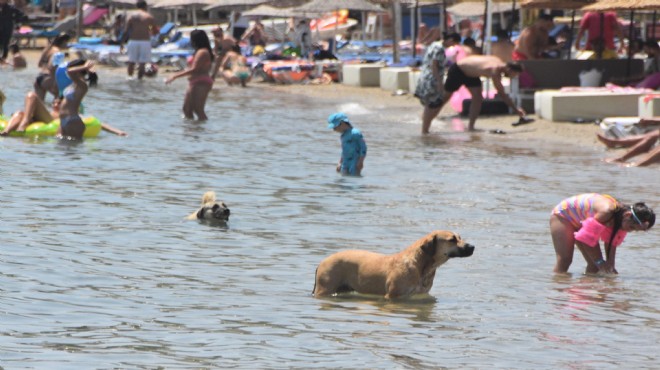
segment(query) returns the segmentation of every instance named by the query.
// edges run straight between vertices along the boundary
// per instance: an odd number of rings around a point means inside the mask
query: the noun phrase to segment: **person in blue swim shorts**
[[[333,114],[328,117],[328,127],[341,134],[340,138],[342,149],[342,153],[337,168],[337,172],[344,174],[356,176],[360,175],[364,165],[364,161],[367,153],[367,145],[360,130],[352,126],[346,114],[339,112]]]

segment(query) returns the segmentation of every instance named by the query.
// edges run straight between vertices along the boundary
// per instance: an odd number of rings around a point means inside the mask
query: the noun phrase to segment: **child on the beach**
[[[360,130],[352,126],[346,114],[340,112],[332,114],[328,118],[328,127],[341,134],[340,138],[342,149],[342,153],[336,169],[339,173],[350,175],[359,176],[363,168],[364,162],[367,152],[367,145]]]
[[[655,220],[655,215],[652,209],[642,202],[631,205],[622,203],[608,195],[593,193],[587,193],[574,196],[563,200],[553,209],[550,220],[550,229],[556,255],[555,273],[566,273],[573,260],[574,249],[576,245],[587,262],[586,273],[616,273],[615,260],[617,248],[623,241],[627,233],[633,231],[646,231],[653,227]],[[604,253],[601,252],[599,240],[604,242]]]

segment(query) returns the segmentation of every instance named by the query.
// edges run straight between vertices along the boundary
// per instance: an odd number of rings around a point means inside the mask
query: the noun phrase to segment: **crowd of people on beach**
[[[553,16],[541,13],[533,23],[522,30],[516,42],[511,41],[507,29],[497,30],[497,41],[493,43],[490,55],[481,55],[481,51],[468,34],[453,33],[442,35],[436,30],[428,30],[424,24],[420,30],[420,38],[427,45],[414,94],[423,106],[421,134],[429,134],[432,122],[459,88],[463,85],[469,92],[470,100],[468,110],[468,131],[476,131],[475,124],[483,105],[482,77],[491,80],[501,103],[520,116],[520,125],[534,120],[525,117],[526,113],[522,107],[518,107],[505,91],[502,81],[502,77],[519,78],[520,87],[528,86],[531,78],[519,62],[524,61],[557,57],[570,37],[565,36],[560,40],[549,35],[555,26]],[[624,40],[620,25],[614,12],[587,12],[582,19],[575,44],[576,50],[587,52],[589,58],[614,58],[624,50]],[[623,80],[614,79],[612,83],[648,89],[660,89],[660,46],[656,40],[636,40],[629,45],[629,53],[644,52],[644,74],[631,76]],[[660,161],[658,140],[653,130],[637,145],[621,156],[607,161],[634,166],[644,166]],[[613,140],[606,144],[610,148],[623,146],[629,141],[619,142]],[[641,153],[645,155],[637,162],[626,162]],[[620,46],[617,50],[614,44],[615,36],[619,40]],[[605,142],[605,135],[599,135],[600,140]]]

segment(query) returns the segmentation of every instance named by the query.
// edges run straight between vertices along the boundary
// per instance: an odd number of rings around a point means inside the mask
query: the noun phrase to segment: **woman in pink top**
[[[184,98],[183,111],[185,118],[190,119],[194,119],[194,115],[197,115],[197,120],[204,121],[208,119],[204,109],[210,91],[214,82],[210,74],[213,63],[213,54],[208,36],[204,30],[192,30],[190,37],[191,44],[195,50],[193,56],[191,67],[177,73],[166,79],[165,83],[169,84],[176,79],[182,77],[188,77],[189,84]]]
[[[582,253],[587,263],[586,273],[617,273],[615,266],[616,247],[622,243],[627,233],[631,231],[649,230],[655,224],[655,215],[652,209],[641,202],[630,205],[622,204],[611,196],[594,193],[587,193],[574,196],[563,200],[553,209],[550,221],[550,228],[556,255],[555,273],[566,273],[572,262],[575,244]],[[605,256],[601,251],[599,241],[604,241]]]

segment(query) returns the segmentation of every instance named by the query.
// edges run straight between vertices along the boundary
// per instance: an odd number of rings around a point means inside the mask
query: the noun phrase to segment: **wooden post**
[[[393,63],[400,63],[400,56],[399,43],[401,39],[401,29],[402,25],[401,20],[401,5],[399,0],[394,0],[392,3],[392,7],[394,23],[393,38]]]
[[[82,35],[83,21],[83,14],[82,10],[83,0],[77,0],[76,5],[76,39],[79,40]]]

